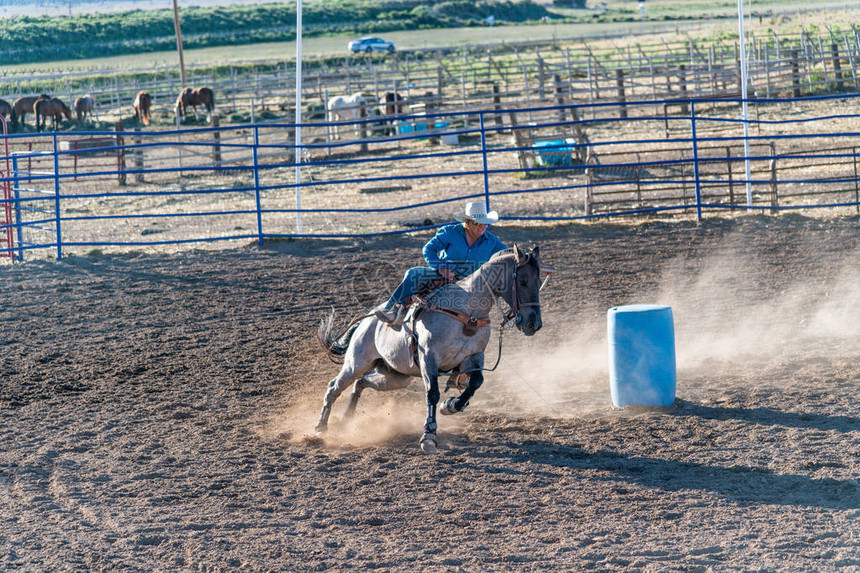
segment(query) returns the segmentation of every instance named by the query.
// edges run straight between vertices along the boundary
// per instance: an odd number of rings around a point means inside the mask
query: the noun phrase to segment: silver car
[[[375,52],[384,52],[393,53],[396,51],[396,47],[394,43],[380,39],[381,38],[366,36],[368,37],[363,37],[349,43],[348,47],[351,52],[364,52],[368,53]]]

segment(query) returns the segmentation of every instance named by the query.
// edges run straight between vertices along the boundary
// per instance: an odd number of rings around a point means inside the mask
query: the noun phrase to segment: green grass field
[[[686,21],[675,23],[645,21],[639,22],[578,24],[553,24],[522,26],[501,26],[478,28],[460,28],[446,29],[442,35],[436,30],[394,32],[380,35],[397,43],[399,51],[409,50],[518,42],[538,40],[616,37],[682,30],[691,34],[710,33],[716,24],[709,21]],[[176,50],[170,51],[82,60],[71,60],[4,66],[0,69],[9,72],[62,70],[70,71],[108,69],[128,69],[153,68],[179,65]],[[186,66],[295,59],[296,53],[296,42],[276,42],[236,46],[227,46],[183,51]],[[348,54],[347,45],[356,35],[307,38],[303,42],[304,57]]]

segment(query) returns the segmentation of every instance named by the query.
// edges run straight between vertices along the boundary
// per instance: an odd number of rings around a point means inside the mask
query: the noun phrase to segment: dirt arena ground
[[[496,228],[505,242],[540,243],[545,259],[560,269],[543,294],[544,329],[531,338],[507,333],[502,362],[461,416],[440,418],[440,452],[426,456],[417,447],[424,416],[422,387],[386,394],[365,393],[354,424],[338,423],[345,399],[336,405],[332,433],[323,441],[311,435],[324,387],[336,371],[312,337],[318,319],[334,305],[342,321],[372,304],[406,267],[417,263],[426,235],[355,241],[291,241],[219,251],[74,257],[57,262],[36,261],[0,268],[0,375],[0,569],[8,571],[303,571],[378,569],[388,571],[860,571],[860,362],[860,219],[824,219],[788,215],[672,222]],[[667,412],[611,408],[607,375],[606,310],[615,305],[643,302],[671,304],[675,319],[678,361],[678,403]],[[495,337],[488,348],[488,363],[496,360]]]

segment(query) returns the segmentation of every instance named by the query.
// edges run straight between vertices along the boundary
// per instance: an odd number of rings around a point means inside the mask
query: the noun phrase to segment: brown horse
[[[387,116],[391,119],[386,120],[385,135],[396,135],[396,129],[393,124],[403,112],[404,108],[404,98],[397,92],[386,92],[383,97],[380,106],[380,111],[383,116]]]
[[[56,131],[59,123],[64,115],[70,121],[72,117],[72,113],[70,108],[57,98],[52,98],[48,99],[38,99],[34,104],[34,111],[36,118],[36,126],[38,131],[42,131],[46,126],[47,118],[51,116],[53,130]]]
[[[36,96],[22,96],[13,101],[12,121],[16,125],[19,118],[22,124],[24,123],[26,114],[33,112],[36,101],[42,99],[50,99],[50,96],[43,94]]]
[[[13,109],[12,105],[7,102],[6,100],[0,99],[0,113],[7,121],[12,121],[14,116],[13,115]]]
[[[78,124],[82,125],[84,121],[88,116],[91,122],[92,120],[92,115],[95,105],[95,101],[93,95],[87,94],[76,99],[74,103],[74,108],[76,113]]]
[[[151,105],[152,101],[149,93],[140,90],[136,95],[133,104],[134,110],[139,123],[145,126],[149,126],[151,119]]]
[[[193,89],[185,87],[180,93],[177,99],[175,109],[178,118],[187,115],[187,107],[194,107],[195,119],[197,118],[197,107],[202,105],[210,114],[213,110],[215,105],[213,92],[210,88],[204,87]]]

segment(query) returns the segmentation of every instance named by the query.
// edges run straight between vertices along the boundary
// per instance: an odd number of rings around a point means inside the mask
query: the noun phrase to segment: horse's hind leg
[[[378,391],[387,391],[405,388],[409,383],[411,377],[389,369],[383,363],[374,370],[365,374],[355,381],[343,419],[349,419],[353,417],[362,392],[365,388],[371,388]]]
[[[316,433],[324,433],[327,429],[332,406],[337,399],[348,386],[352,384],[373,366],[373,360],[368,360],[358,363],[347,360],[336,377],[330,381],[323,401],[323,405],[316,428]]]
[[[354,382],[351,394],[350,394],[346,409],[342,419],[347,420],[353,418],[362,392],[367,386],[364,375]]]

